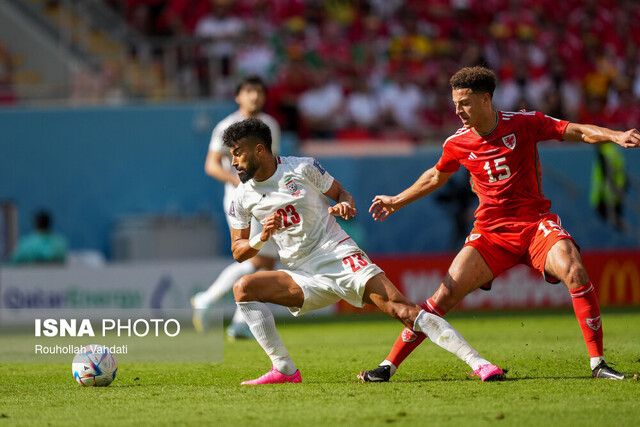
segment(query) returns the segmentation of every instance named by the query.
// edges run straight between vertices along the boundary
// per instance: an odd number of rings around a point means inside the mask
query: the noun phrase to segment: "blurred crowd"
[[[13,72],[13,60],[11,54],[2,41],[0,41],[0,106],[14,105],[17,100],[14,90],[13,79],[14,81]]]
[[[505,110],[534,109],[559,118],[605,125],[618,129],[637,127],[640,122],[640,1],[632,0],[235,0],[103,0],[140,32],[154,40],[191,40],[195,43],[173,44],[176,72],[170,78],[178,87],[190,74],[197,84],[196,97],[232,98],[234,83],[241,75],[258,74],[269,84],[267,111],[278,119],[285,130],[295,131],[304,139],[399,139],[415,141],[436,140],[449,135],[461,125],[453,110],[448,79],[461,66],[487,65],[497,73],[500,82],[494,98],[497,108]],[[167,62],[158,60],[161,69]]]

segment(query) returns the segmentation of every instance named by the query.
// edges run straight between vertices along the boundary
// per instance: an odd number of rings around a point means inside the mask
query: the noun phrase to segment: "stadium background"
[[[346,225],[357,240],[413,300],[429,296],[460,243],[453,220],[457,205],[443,197],[427,197],[379,225],[365,214],[375,194],[394,194],[407,186],[438,159],[442,140],[459,126],[449,100],[448,76],[462,65],[487,64],[501,79],[494,101],[500,109],[533,108],[558,117],[626,129],[640,123],[640,6],[635,1],[331,1],[113,0],[77,2],[70,0],[9,0],[0,4],[0,200],[2,207],[0,254],[5,260],[18,236],[30,231],[33,212],[44,207],[53,213],[55,229],[68,237],[72,251],[66,266],[32,268],[3,265],[0,271],[1,307],[33,307],[187,305],[190,293],[207,285],[230,259],[228,233],[221,209],[222,187],[204,174],[203,165],[212,126],[233,110],[233,82],[246,73],[260,73],[270,85],[267,109],[283,125],[283,155],[313,155],[352,192],[360,210],[358,221]],[[582,248],[586,264],[606,305],[640,305],[639,209],[640,151],[623,151],[628,181],[624,218],[628,226],[621,231],[598,216],[590,203],[595,147],[549,142],[540,145],[544,193]],[[541,278],[515,268],[488,295],[477,291],[461,304],[462,308],[528,308],[571,304],[564,290],[545,285]],[[438,191],[465,199],[464,184]]]

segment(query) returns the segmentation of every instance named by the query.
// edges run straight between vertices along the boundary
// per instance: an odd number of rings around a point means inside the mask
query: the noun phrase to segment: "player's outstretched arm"
[[[323,194],[338,203],[328,208],[328,213],[331,215],[335,215],[341,217],[346,220],[356,216],[357,212],[354,199],[348,191],[344,189],[338,181],[334,179],[330,189]]]
[[[452,173],[446,173],[438,171],[435,166],[424,172],[418,180],[407,189],[395,196],[378,195],[374,197],[372,204],[369,210],[374,220],[382,222],[391,214],[416,200],[429,194],[442,186],[451,177]]]
[[[262,222],[263,226],[262,233],[250,239],[250,228],[242,229],[237,229],[231,228],[231,247],[234,259],[238,262],[242,262],[257,255],[260,249],[271,237],[274,233],[282,228],[282,216],[275,212],[270,215]]]
[[[611,142],[615,143],[624,148],[629,148],[640,147],[640,132],[635,129],[630,129],[625,132],[617,131],[598,126],[585,124],[570,123],[565,130],[563,137],[565,140],[583,142],[598,145]]]

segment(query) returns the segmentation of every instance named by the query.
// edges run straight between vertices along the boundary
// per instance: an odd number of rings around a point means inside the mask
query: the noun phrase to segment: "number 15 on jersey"
[[[509,178],[511,174],[508,164],[503,163],[507,161],[505,157],[501,157],[493,160],[493,166],[490,161],[486,161],[483,168],[484,168],[488,175],[489,183],[491,183]],[[495,172],[492,173],[492,165],[495,169]],[[497,178],[493,175],[497,173]]]

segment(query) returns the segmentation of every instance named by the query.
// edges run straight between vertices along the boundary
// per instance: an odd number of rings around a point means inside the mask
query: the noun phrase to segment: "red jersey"
[[[551,202],[544,197],[541,186],[541,172],[536,142],[550,139],[561,140],[564,132],[569,122],[552,118],[539,112],[522,111],[518,112],[506,112],[498,111],[498,120],[495,128],[487,134],[479,135],[472,129],[461,128],[443,144],[443,153],[435,167],[441,172],[454,173],[462,165],[469,171],[473,190],[478,196],[480,204],[475,213],[476,220],[475,226],[484,229],[491,229],[518,221],[538,221],[542,215],[548,214]]]

